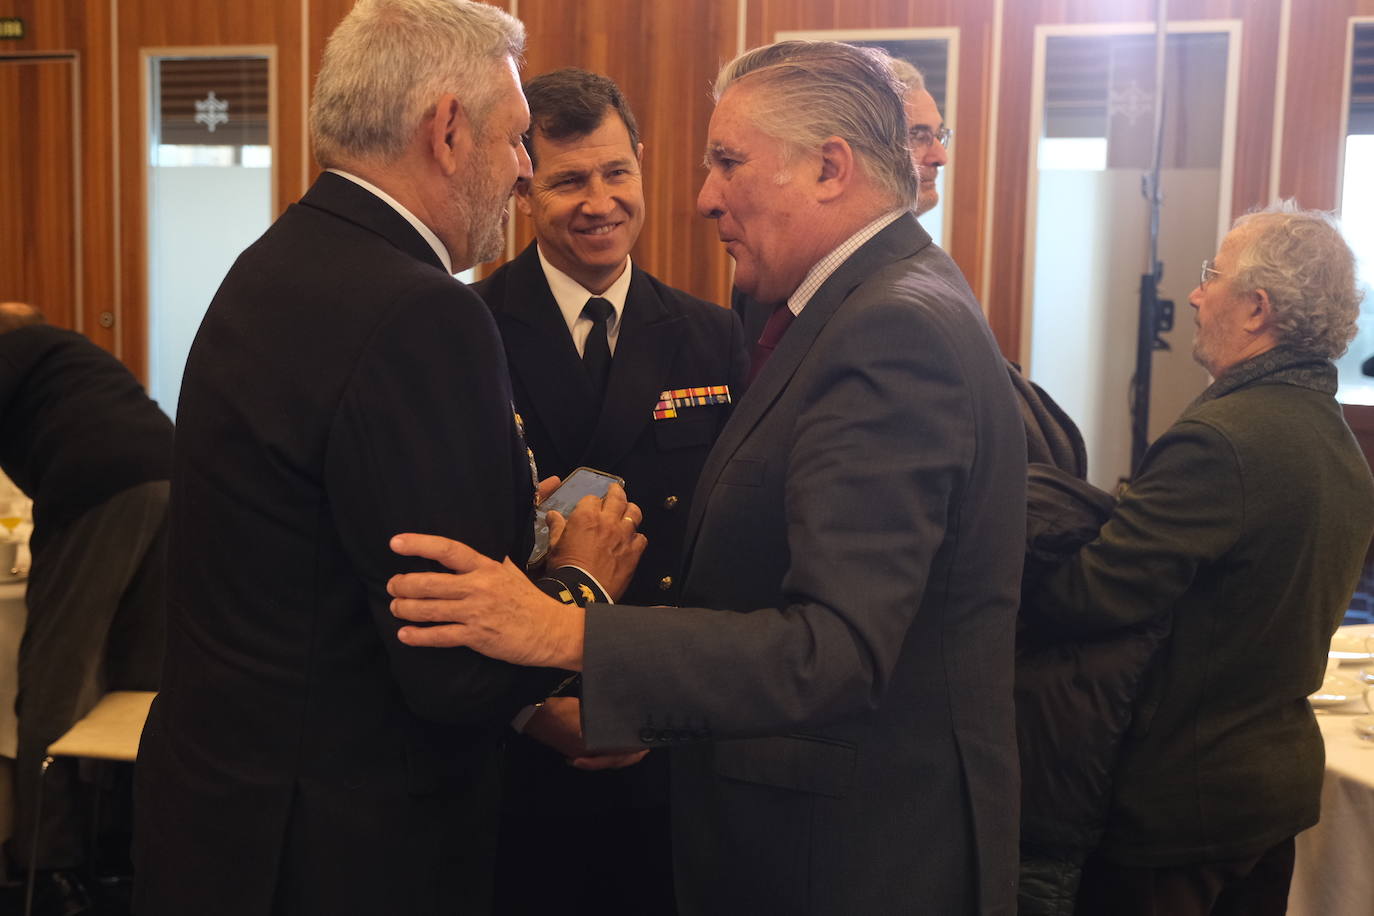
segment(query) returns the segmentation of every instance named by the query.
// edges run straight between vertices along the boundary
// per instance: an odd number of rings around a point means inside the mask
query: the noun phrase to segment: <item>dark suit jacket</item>
[[[639,268],[634,267],[605,398],[599,404],[543,272],[533,241],[520,256],[474,286],[495,314],[510,365],[516,405],[542,475],[565,476],[580,465],[593,467],[625,477],[628,494],[644,511],[641,529],[649,543],[624,601],[646,605],[675,603],[680,592],[678,568],[691,495],[705,457],[729,414],[728,406],[683,407],[676,418],[655,420],[652,414],[660,393],[670,389],[727,384],[736,399],[742,392],[748,369],[748,353],[738,318],[730,311],[667,286]]]
[[[585,736],[592,747],[676,747],[673,759],[674,846],[680,907],[685,914],[1012,913],[1015,897],[1018,795],[1011,684],[1014,622],[1024,535],[1026,441],[1002,360],[959,269],[906,214],[863,246],[820,287],[737,406],[703,470],[688,530],[685,608],[663,610],[595,605],[588,610],[583,682]]]
[[[389,551],[388,538],[398,531],[440,532],[496,557],[527,555],[531,540],[532,481],[526,451],[515,426],[504,356],[493,322],[478,298],[447,274],[422,236],[382,201],[342,177],[326,174],[236,261],[209,308],[186,367],[180,404],[171,511],[169,642],[163,685],[143,735],[138,771],[138,912],[145,914],[442,914],[484,912],[495,806],[494,737],[514,712],[546,691],[557,675],[500,664],[466,650],[416,649],[399,643],[384,585],[393,573],[426,567]]]

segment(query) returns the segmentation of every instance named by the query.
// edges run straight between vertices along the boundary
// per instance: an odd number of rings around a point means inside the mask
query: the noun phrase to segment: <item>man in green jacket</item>
[[[1085,868],[1077,912],[1120,914],[1282,914],[1285,910],[1296,833],[1317,823],[1324,762],[1323,743],[1307,698],[1322,682],[1329,641],[1344,614],[1374,529],[1374,481],[1336,401],[1337,376],[1333,363],[1355,333],[1359,301],[1353,256],[1328,215],[1287,205],[1239,218],[1189,298],[1197,311],[1194,356],[1216,379],[1151,448],[1099,537],[1048,578],[1038,599],[1044,613],[1068,634],[1098,633],[1171,614],[1174,632],[1157,655],[1135,707],[1135,718],[1116,765],[1111,809],[1102,844]]]

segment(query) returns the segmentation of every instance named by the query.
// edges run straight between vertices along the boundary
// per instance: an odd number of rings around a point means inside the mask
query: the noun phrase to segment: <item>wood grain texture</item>
[[[26,129],[0,131],[0,226],[0,301],[25,301],[42,309],[51,324],[74,328],[80,278],[78,241],[80,216],[74,164],[77,147],[66,139],[72,127],[76,70],[74,54],[69,56],[0,59],[0,110]]]
[[[620,85],[634,110],[644,144],[645,226],[632,253],[635,262],[667,283],[716,303],[729,303],[731,265],[717,238],[714,223],[697,216],[695,199],[704,174],[701,163],[712,104],[710,89],[719,66],[736,53],[736,0],[699,0],[693,3],[645,3],[638,0],[589,0],[572,4],[563,0],[519,0],[517,11],[529,32],[524,79],[561,67],[576,66],[608,76]],[[533,237],[527,219],[517,214],[515,231],[518,251]]]
[[[993,42],[994,0],[899,0],[858,0],[854,2],[818,2],[814,0],[749,0],[746,34],[749,47],[773,42],[779,32],[794,31],[956,27],[959,31],[958,112],[943,112],[947,124],[957,132],[950,156],[957,161],[952,189],[946,191],[946,219],[952,219],[950,254],[963,271],[981,302],[985,299],[981,289],[983,221],[986,207],[988,146],[990,131],[991,52]]]
[[[1339,205],[1341,185],[1340,160],[1345,141],[1341,133],[1343,101],[1350,76],[1346,61],[1350,17],[1374,17],[1374,0],[1294,0],[1294,25],[1289,37],[1288,84],[1285,103],[1279,188],[1280,197],[1293,197],[1305,208],[1335,209]],[[1346,163],[1346,168],[1364,166],[1368,164]]]
[[[1049,24],[1150,22],[1154,14],[1154,0],[1119,0],[1108,5],[1089,0],[1021,0],[1005,3],[1002,46],[1000,115],[991,248],[995,255],[986,302],[990,323],[1005,354],[1020,359],[1025,308],[1022,292],[1025,275],[1028,190],[1031,129],[1030,120],[1035,26]],[[1242,28],[1236,152],[1232,189],[1232,210],[1238,215],[1264,199],[1267,193],[1274,104],[1274,82],[1281,0],[1174,0],[1169,7],[1170,21],[1240,19]]]
[[[576,65],[607,74],[625,87],[645,134],[646,225],[634,257],[663,280],[715,301],[726,301],[732,268],[709,223],[694,212],[702,172],[699,163],[711,107],[708,89],[718,66],[737,52],[738,10],[744,4],[746,44],[766,43],[777,31],[957,26],[960,48],[955,181],[946,201],[954,217],[951,253],[973,282],[1004,352],[1017,356],[1021,340],[1033,38],[1037,23],[1149,22],[1155,0],[1003,0],[1002,60],[992,60],[994,0],[894,0],[518,0],[517,12],[529,29],[527,77],[558,66]],[[327,36],[351,6],[352,0],[207,0],[181,5],[154,0],[9,0],[3,13],[25,18],[27,38],[0,44],[0,56],[50,51],[74,54],[72,89],[81,113],[79,124],[54,125],[58,145],[76,148],[79,258],[66,321],[118,354],[141,376],[146,362],[145,175],[141,156],[146,102],[142,97],[139,49],[163,46],[269,45],[276,46],[276,191],[279,210],[298,197],[317,171],[308,151],[305,102]],[[1337,202],[1348,17],[1374,15],[1374,0],[1293,0],[1279,190],[1308,206],[1333,207]],[[1244,30],[1232,208],[1238,213],[1266,199],[1269,182],[1276,59],[1282,0],[1171,0],[1171,20],[1240,19]],[[994,67],[1000,79],[996,176],[988,173]],[[991,251],[988,289],[980,288],[984,247]],[[70,231],[44,221],[38,232],[55,239]],[[118,317],[114,328],[101,328],[99,314],[108,309]],[[990,226],[982,218],[990,195],[994,214]],[[530,237],[523,221],[515,227],[521,244]],[[513,0],[489,0],[509,10]]]
[[[110,84],[109,4],[91,0],[10,0],[3,13],[25,19],[27,36],[22,40],[0,42],[0,56],[53,52],[73,55],[71,89],[79,121],[69,114],[58,123],[45,119],[43,129],[53,133],[39,140],[44,149],[72,149],[77,157],[77,179],[72,188],[79,216],[74,223],[64,214],[57,214],[58,227],[41,226],[34,230],[44,234],[72,233],[70,253],[62,265],[44,265],[45,272],[74,270],[76,278],[68,287],[65,304],[47,306],[54,323],[81,330],[105,348],[118,353],[115,331],[99,326],[99,313],[116,305],[113,190],[113,97]]]

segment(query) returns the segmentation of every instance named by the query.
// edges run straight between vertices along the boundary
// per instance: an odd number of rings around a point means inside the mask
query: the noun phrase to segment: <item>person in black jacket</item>
[[[315,85],[310,118],[315,155],[327,171],[235,263],[210,304],[187,363],[179,405],[172,498],[167,667],[138,750],[135,905],[140,916],[223,916],[482,913],[489,907],[499,735],[519,708],[549,695],[567,673],[495,664],[472,653],[411,650],[396,641],[387,583],[393,574],[426,566],[394,555],[388,544],[395,531],[464,535],[494,558],[523,562],[532,552],[535,486],[494,321],[480,299],[451,275],[500,251],[504,208],[516,179],[530,173],[521,139],[529,120],[515,66],[524,44],[523,26],[491,5],[455,0],[362,0],[330,36]],[[557,601],[594,597],[588,573],[617,595],[629,579],[590,556],[545,583]],[[600,527],[616,545],[632,544],[638,511],[616,490]],[[574,512],[550,562],[566,557],[580,517]]]
[[[58,758],[47,771],[41,822],[35,821],[41,766],[47,746],[90,710],[108,689],[157,689],[165,631],[163,604],[166,509],[174,427],[132,374],[113,356],[78,333],[47,325],[38,309],[18,302],[0,304],[0,467],[34,502],[31,573],[26,593],[28,616],[20,651],[14,833],[6,850],[11,860],[38,873],[38,911],[80,912],[86,896],[76,869],[84,860],[88,808],[79,793],[74,760]]]

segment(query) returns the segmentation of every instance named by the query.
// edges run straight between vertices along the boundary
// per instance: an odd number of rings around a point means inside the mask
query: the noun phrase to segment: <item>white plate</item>
[[[1355,678],[1342,674],[1331,674],[1326,677],[1318,691],[1308,697],[1312,707],[1328,707],[1341,705],[1361,698],[1366,686]]]
[[[1368,649],[1366,642],[1369,637],[1374,637],[1374,625],[1348,625],[1338,629],[1332,639],[1329,652],[1330,657],[1340,659],[1341,663],[1367,661],[1374,657]]]

